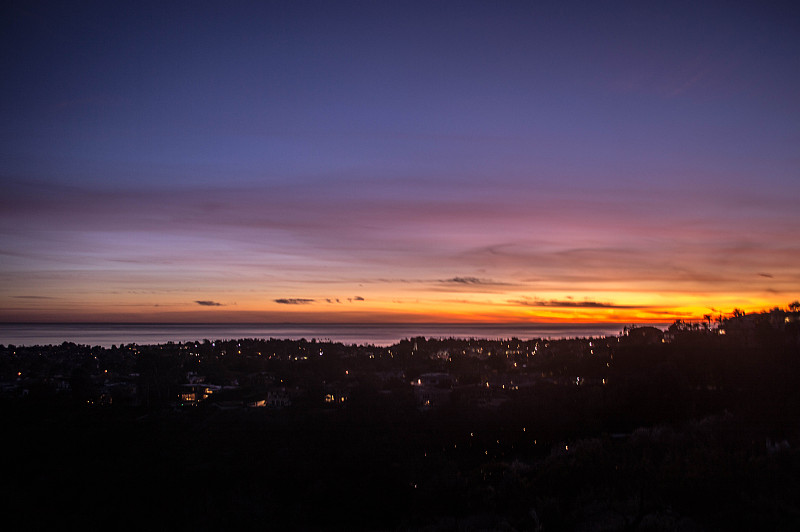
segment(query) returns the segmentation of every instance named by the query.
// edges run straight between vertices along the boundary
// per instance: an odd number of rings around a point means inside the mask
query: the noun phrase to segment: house
[[[641,327],[635,327],[625,328],[620,342],[629,345],[650,345],[664,342],[664,332],[657,328],[650,326],[645,326]]]
[[[180,387],[179,396],[179,404],[182,406],[191,406],[196,405],[205,400],[213,394],[219,391],[222,387],[200,383],[194,384],[185,384]]]
[[[411,382],[418,407],[424,409],[440,406],[445,403],[449,402],[455,380],[449,373],[427,373],[419,376],[417,380]]]

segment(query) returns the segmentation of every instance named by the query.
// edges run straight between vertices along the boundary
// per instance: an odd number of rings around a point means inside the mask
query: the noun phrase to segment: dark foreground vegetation
[[[100,348],[73,345],[0,348],[3,436],[1,505],[10,530],[47,528],[181,530],[800,530],[800,324],[797,311],[775,311],[704,324],[675,323],[667,332],[635,327],[620,337],[550,341],[409,339],[389,348],[298,341],[256,340]]]

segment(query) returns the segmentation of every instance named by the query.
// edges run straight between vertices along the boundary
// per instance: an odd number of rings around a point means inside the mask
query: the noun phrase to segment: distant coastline
[[[140,345],[179,342],[249,338],[265,338],[300,339],[337,342],[346,344],[390,346],[406,338],[422,336],[430,338],[473,338],[502,339],[515,337],[520,339],[545,338],[554,339],[561,338],[615,336],[621,333],[626,324],[618,323],[382,323],[353,324],[341,323],[168,323],[0,323],[0,345],[53,345],[69,342],[78,344],[107,347],[114,345],[135,343]],[[665,329],[669,324],[659,324],[648,324]]]

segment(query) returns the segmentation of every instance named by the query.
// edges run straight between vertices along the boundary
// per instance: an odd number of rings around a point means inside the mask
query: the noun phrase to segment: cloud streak
[[[223,304],[215,301],[207,300],[195,300],[194,302],[199,305],[201,306],[214,307],[220,306],[224,306]]]
[[[304,305],[314,303],[316,299],[300,298],[281,298],[277,299],[273,299],[275,303],[286,305]]]
[[[512,283],[493,281],[495,280],[469,276],[456,276],[451,278],[438,280],[433,290],[440,291],[463,292],[478,292],[489,293],[506,291],[514,287]]]
[[[546,300],[536,298],[530,299],[509,300],[509,303],[517,305],[535,307],[568,308],[605,309],[639,309],[648,308],[648,306],[634,305],[626,305],[590,300],[574,301],[576,300]]]
[[[455,277],[440,281],[441,283],[446,284],[452,284],[473,286],[480,285],[490,285],[494,286],[500,284],[490,280],[481,279],[476,277]]]

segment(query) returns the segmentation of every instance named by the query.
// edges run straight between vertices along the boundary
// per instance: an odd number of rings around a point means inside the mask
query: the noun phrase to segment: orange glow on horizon
[[[605,303],[596,298],[520,299],[511,295],[475,300],[412,299],[368,298],[346,301],[329,298],[299,298],[288,303],[250,301],[236,304],[220,303],[213,299],[157,305],[143,305],[135,301],[128,304],[103,298],[95,301],[85,300],[68,308],[43,311],[34,303],[27,308],[15,308],[14,312],[0,311],[0,322],[124,322],[139,323],[154,322],[177,323],[404,323],[612,323],[667,323],[676,320],[703,320],[707,314],[714,319],[731,315],[735,308],[748,313],[759,312],[776,307],[785,308],[790,300],[748,299],[735,295],[720,297],[717,304],[706,304],[702,296],[690,294],[673,296],[672,305],[665,301],[658,305],[646,305],[647,295],[636,294],[628,304],[622,299],[615,299],[615,304]]]

